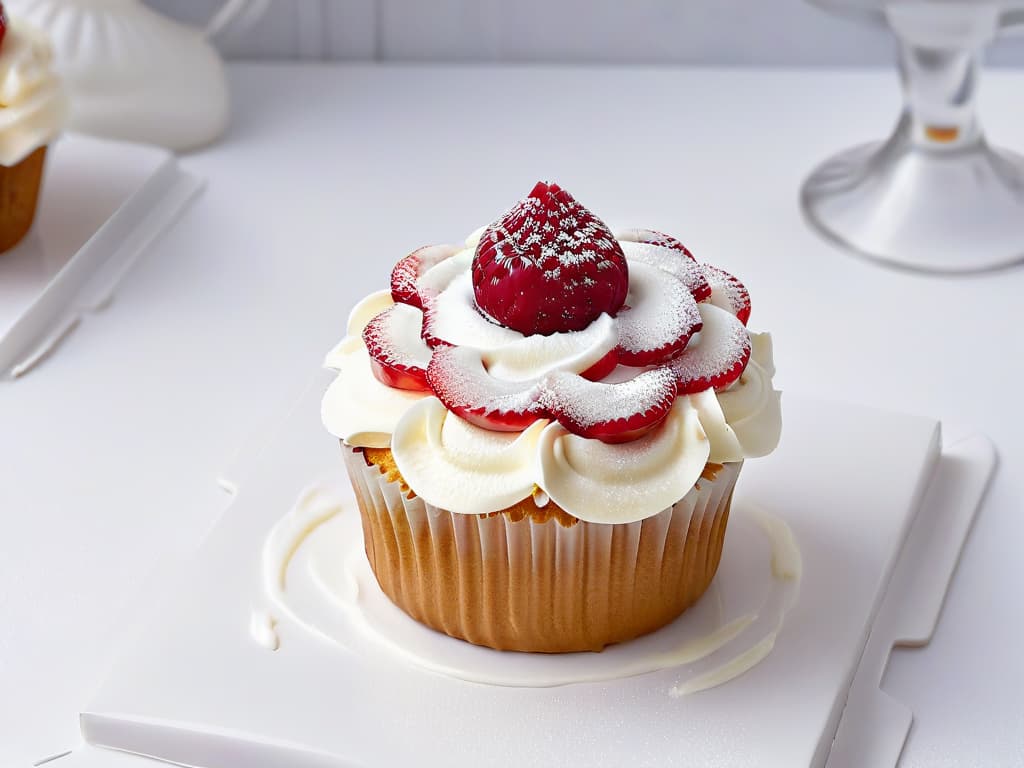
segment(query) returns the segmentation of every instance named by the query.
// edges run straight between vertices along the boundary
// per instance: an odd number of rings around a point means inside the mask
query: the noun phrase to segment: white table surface
[[[1019,765],[1024,763],[1024,665],[1019,654],[1024,627],[1020,609],[1024,428],[1020,403],[1024,270],[956,280],[902,275],[847,257],[810,234],[797,210],[797,185],[815,163],[841,147],[886,133],[900,105],[894,73],[624,69],[333,67],[329,66],[233,65],[234,125],[222,143],[183,160],[186,167],[208,178],[208,188],[188,212],[139,262],[108,309],[87,319],[50,359],[19,381],[0,383],[0,510],[4,523],[0,567],[0,764],[30,762],[77,746],[77,717],[113,655],[120,620],[156,567],[194,546],[228,500],[214,480],[240,446],[258,438],[319,365],[324,352],[342,333],[349,306],[361,295],[384,286],[393,261],[420,244],[457,239],[496,216],[541,178],[556,180],[614,226],[648,226],[676,234],[699,255],[740,275],[753,294],[752,329],[773,331],[780,388],[926,414],[974,426],[995,440],[1003,463],[967,545],[935,638],[926,649],[896,652],[883,687],[915,710],[916,720],[903,756],[903,766]],[[1024,150],[1024,72],[989,72],[982,83],[983,116],[992,140]],[[87,749],[54,762],[59,766],[129,766],[138,760]]]

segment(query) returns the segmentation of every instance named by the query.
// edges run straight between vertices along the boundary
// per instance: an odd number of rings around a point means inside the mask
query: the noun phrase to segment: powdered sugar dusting
[[[432,355],[432,351],[423,340],[421,334],[423,318],[423,313],[415,307],[405,304],[395,304],[374,317],[366,327],[363,334],[364,341],[372,357],[383,363],[393,366],[400,366],[407,370],[419,369],[425,372]]]
[[[532,268],[540,270],[547,280],[558,280],[561,276],[561,267],[571,267],[586,263],[595,263],[599,269],[617,266],[609,261],[608,254],[615,252],[617,243],[606,226],[570,196],[561,199],[552,195],[542,199],[531,195],[521,201],[484,233],[481,242],[490,242],[494,251],[494,262],[507,272],[522,268]]]
[[[750,359],[751,344],[748,332],[741,322],[730,313],[716,306],[704,303],[698,306],[704,325],[699,335],[694,337],[684,353],[669,364],[677,379],[680,394],[690,394],[712,388],[722,388],[739,378]]]
[[[525,339],[524,335],[517,331],[500,325],[486,318],[477,307],[474,298],[471,277],[468,272],[464,272],[452,280],[449,286],[438,295],[428,301],[425,332],[428,339],[435,342],[439,340],[448,345],[463,345],[483,349],[492,349]]]
[[[620,244],[632,269],[635,262],[641,262],[661,269],[673,275],[686,285],[697,302],[703,301],[711,297],[711,287],[705,275],[704,268],[690,257],[683,255],[678,251],[660,245],[625,241]]]
[[[545,378],[540,400],[548,412],[570,431],[585,437],[591,437],[611,442],[635,439],[664,418],[676,398],[676,382],[674,374],[667,368],[661,367],[643,373],[623,383],[613,384],[589,381],[577,375],[565,373],[554,373]]]
[[[417,283],[420,277],[433,267],[455,254],[458,250],[455,246],[447,245],[432,245],[422,247],[400,260],[392,270],[391,281],[391,290],[394,301],[422,308],[422,303],[419,295]]]
[[[743,284],[735,277],[719,268],[706,264],[701,266],[711,288],[710,302],[714,305],[726,310],[737,317],[743,325],[747,324],[751,311],[751,303],[749,293]]]
[[[644,229],[627,229],[615,235],[620,243],[629,242],[649,244],[670,249],[686,257],[691,260],[695,260],[693,254],[676,238],[659,231]]]
[[[627,298],[628,310],[621,311],[618,316],[620,362],[627,365],[647,365],[669,359],[685,348],[692,333],[699,330],[702,321],[698,306],[686,284],[657,268],[637,261],[631,268],[630,291]]]
[[[451,257],[440,262],[421,274],[417,282],[417,289],[420,295],[424,300],[435,297],[448,287],[455,278],[469,270],[472,262],[474,252],[470,247],[460,251]]]
[[[509,382],[491,376],[485,368],[479,351],[468,347],[449,347],[436,349],[427,371],[427,379],[436,396],[447,408],[468,421],[484,428],[506,431],[523,428],[544,414],[538,402],[540,393],[539,381]]]
[[[738,380],[751,357],[751,339],[744,326],[750,311],[749,294],[737,278],[713,266],[697,264],[689,250],[673,237],[653,230],[629,229],[615,238],[605,224],[558,186],[540,182],[528,196],[463,248],[449,245],[425,246],[401,260],[392,271],[392,295],[398,303],[375,316],[363,333],[375,375],[390,387],[431,389],[446,408],[470,423],[494,431],[520,431],[539,419],[553,417],[574,434],[614,443],[637,439],[663,419],[678,395],[726,388]]]
[[[675,378],[667,367],[659,367],[643,373],[625,382],[614,384],[589,381],[577,375],[559,372],[549,375],[544,384],[541,401],[552,415],[566,418],[578,427],[585,428],[600,424],[605,424],[639,415],[648,415],[654,412],[664,413],[671,405],[675,397]]]

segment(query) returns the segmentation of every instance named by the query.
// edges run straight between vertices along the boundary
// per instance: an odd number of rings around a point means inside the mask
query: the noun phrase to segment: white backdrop
[[[631,63],[673,63],[739,66],[818,66],[883,65],[892,62],[892,43],[888,32],[827,15],[802,0],[273,0],[269,13],[251,30],[229,30],[219,43],[229,56],[246,57],[373,59],[403,61],[561,61]],[[146,0],[150,4],[181,20],[198,21],[211,16],[220,0]],[[992,48],[990,62],[1024,66],[1024,37],[1006,38]]]

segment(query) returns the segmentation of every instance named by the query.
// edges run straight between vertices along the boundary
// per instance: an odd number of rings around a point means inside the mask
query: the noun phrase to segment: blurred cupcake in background
[[[8,17],[0,3],[0,253],[11,249],[28,233],[35,216],[47,149],[61,131],[67,115],[67,98],[54,67],[51,47],[43,33],[23,22]]]

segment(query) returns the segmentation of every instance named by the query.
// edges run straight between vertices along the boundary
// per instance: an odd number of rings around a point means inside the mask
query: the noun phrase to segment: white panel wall
[[[227,54],[234,57],[315,58],[410,61],[528,61],[797,66],[889,64],[892,60],[892,42],[887,32],[828,15],[803,0],[273,0],[269,11],[252,29],[230,29],[219,42]],[[177,18],[196,23],[214,14],[220,0],[146,0],[149,4]],[[1024,66],[1024,36],[1008,37],[993,47],[990,62]]]

